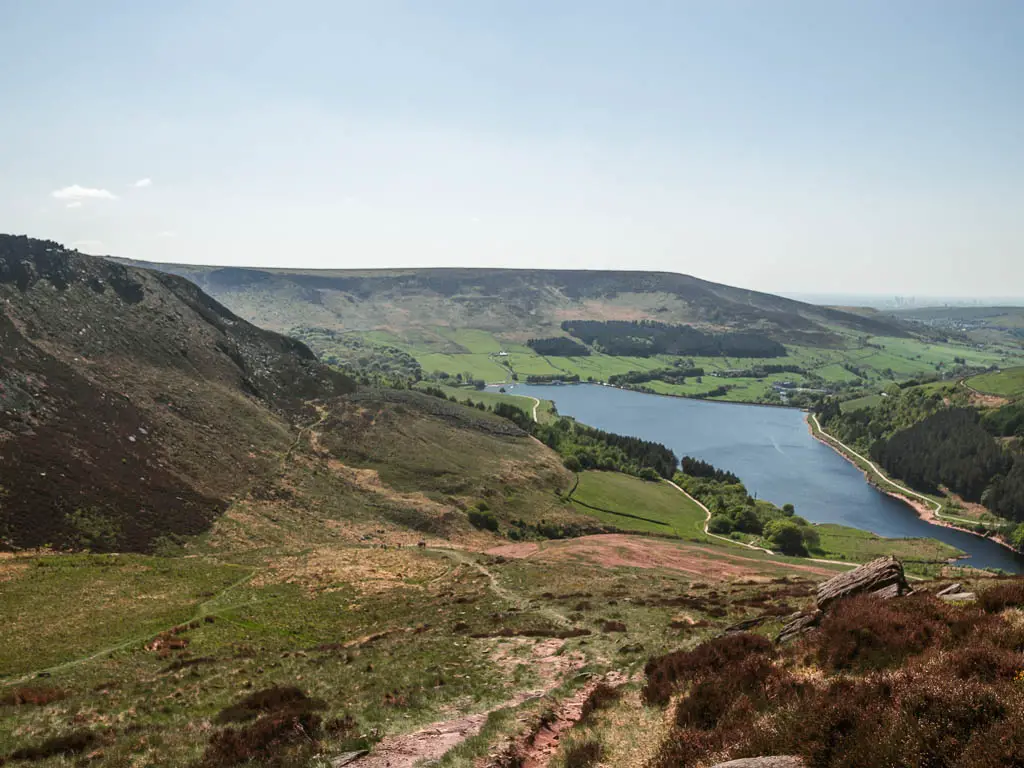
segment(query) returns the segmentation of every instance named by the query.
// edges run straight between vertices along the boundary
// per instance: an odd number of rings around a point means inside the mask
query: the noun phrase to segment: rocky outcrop
[[[717,764],[711,768],[806,768],[806,763],[798,756],[767,756],[765,757],[746,758],[734,760],[724,763]]]
[[[818,625],[830,606],[842,599],[858,595],[867,594],[883,599],[889,599],[909,594],[913,591],[906,579],[901,561],[893,557],[883,557],[836,576],[820,584],[817,590],[815,609],[791,615],[775,640],[781,643],[793,639]]]
[[[819,585],[817,592],[816,601],[818,609],[824,611],[837,600],[861,594],[872,594],[882,598],[898,597],[912,592],[904,574],[902,563],[894,557],[883,557],[832,578]]]

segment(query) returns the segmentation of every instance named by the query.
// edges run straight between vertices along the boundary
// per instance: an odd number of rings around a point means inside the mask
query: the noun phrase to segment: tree
[[[734,521],[735,530],[756,535],[761,534],[763,530],[762,522],[753,508],[748,507],[744,507],[731,511],[730,516]]]
[[[708,529],[709,533],[721,535],[726,535],[732,532],[733,528],[733,523],[731,519],[724,515],[713,515],[708,522]]]
[[[769,521],[765,527],[764,533],[772,547],[787,555],[798,556],[807,556],[807,551],[804,545],[803,530],[790,520],[778,519]]]
[[[795,513],[795,506],[791,503],[787,503],[782,505],[782,511],[785,515],[789,516],[793,516]]]
[[[801,531],[804,545],[809,552],[820,548],[820,537],[817,529],[809,525],[801,527]]]
[[[1024,551],[1024,522],[1016,527],[1010,537],[1010,544],[1018,550]]]

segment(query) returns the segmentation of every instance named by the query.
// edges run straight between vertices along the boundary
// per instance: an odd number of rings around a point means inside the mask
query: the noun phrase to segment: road
[[[772,556],[779,556],[779,554],[769,549],[738,541],[723,536],[710,533],[708,527],[712,514],[708,507],[671,480],[664,480],[670,485],[693,502],[705,512],[704,532],[707,536],[721,540],[734,545],[739,545],[756,551],[760,551]],[[854,568],[860,564],[846,561],[841,561],[813,558],[802,558],[811,562],[840,565]]]
[[[533,421],[539,423],[538,418],[537,410],[541,403],[539,399],[531,396],[530,398],[534,401],[532,412]]]

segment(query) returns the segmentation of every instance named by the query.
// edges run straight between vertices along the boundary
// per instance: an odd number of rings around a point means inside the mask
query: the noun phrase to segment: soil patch
[[[702,579],[723,581],[786,570],[791,570],[829,577],[835,572],[818,566],[756,560],[748,557],[694,544],[621,534],[600,534],[573,539],[550,542],[542,546],[535,543],[505,545],[489,550],[488,554],[514,558],[527,558],[558,562],[567,561],[586,561],[605,567],[661,568],[689,574]]]

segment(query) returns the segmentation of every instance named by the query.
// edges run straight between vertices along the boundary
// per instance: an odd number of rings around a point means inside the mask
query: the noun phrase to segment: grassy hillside
[[[1001,371],[983,374],[969,378],[965,382],[970,388],[986,394],[995,395],[1015,400],[1024,397],[1024,367],[1020,367]]]
[[[694,502],[666,483],[645,481],[623,474],[588,470],[579,475],[579,483],[570,498],[580,511],[624,530],[665,535],[672,535],[693,540],[707,541],[703,531],[705,514]]]
[[[955,370],[1024,363],[1020,344],[1007,344],[1005,338],[977,341],[955,330],[951,332],[880,313],[851,312],[818,306],[669,273],[535,270],[483,270],[461,269],[326,271],[240,269],[159,264],[151,266],[188,277],[251,322],[305,339],[325,358],[349,364],[362,359],[375,369],[411,366],[395,362],[396,352],[416,362],[424,376],[440,373],[497,384],[532,375],[579,376],[582,381],[606,381],[613,375],[683,364],[701,367],[714,376],[680,385],[654,381],[647,386],[651,392],[749,402],[804,403],[812,391],[875,388],[914,376],[950,376]],[[564,337],[563,320],[605,321],[649,320],[670,324],[689,324],[711,335],[743,331],[786,344],[786,362],[799,366],[802,372],[773,377],[732,375],[733,371],[773,360],[661,355],[646,358],[610,355],[593,346],[587,356],[565,357],[539,354],[525,343],[532,338]]]

